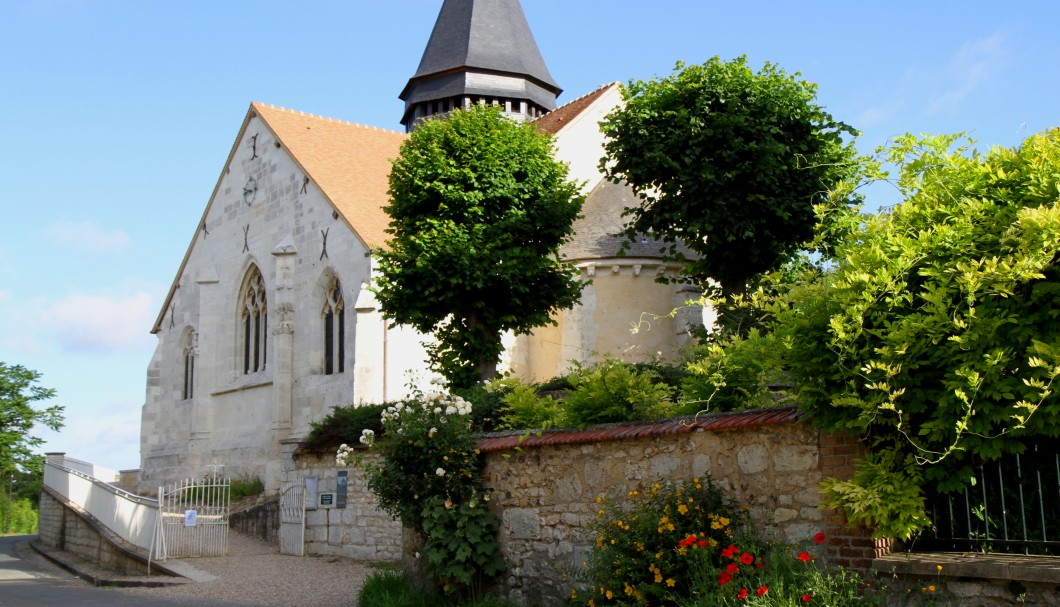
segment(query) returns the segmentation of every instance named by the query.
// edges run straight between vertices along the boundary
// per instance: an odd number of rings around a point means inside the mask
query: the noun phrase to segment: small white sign
[[[184,514],[184,527],[192,527],[196,526],[197,520],[197,511],[193,509],[189,510],[186,510]]]

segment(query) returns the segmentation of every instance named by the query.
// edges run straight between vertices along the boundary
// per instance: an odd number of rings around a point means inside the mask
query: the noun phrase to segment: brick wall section
[[[885,539],[874,539],[870,529],[849,527],[840,513],[828,510],[826,514],[826,532],[828,536],[825,553],[830,563],[868,575],[871,567],[873,558],[890,553],[890,541]],[[831,434],[819,433],[819,441],[820,465],[822,478],[851,479],[855,471],[854,461],[868,452],[866,446],[855,437],[843,433]]]

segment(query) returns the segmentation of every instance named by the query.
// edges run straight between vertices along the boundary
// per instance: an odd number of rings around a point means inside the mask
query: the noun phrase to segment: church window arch
[[[242,357],[244,374],[256,373],[265,369],[267,361],[268,311],[266,291],[264,281],[260,271],[256,266],[252,266],[248,271],[240,297],[239,313],[240,317]]]
[[[324,293],[322,310],[323,330],[324,374],[329,375],[344,372],[345,356],[345,324],[344,299],[340,281],[333,274],[328,280]]]
[[[187,400],[194,397],[195,367],[195,360],[197,352],[197,335],[192,329],[185,332],[182,351],[183,363],[182,392],[182,399]]]

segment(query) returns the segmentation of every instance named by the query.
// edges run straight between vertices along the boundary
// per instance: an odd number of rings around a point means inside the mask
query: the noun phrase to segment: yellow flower
[[[936,566],[937,571],[941,572],[943,570],[943,566],[940,564]]]
[[[659,574],[656,574],[654,580],[657,583],[661,583],[663,580],[663,576]]]
[[[928,589],[931,592],[935,592],[936,590],[936,586],[932,585],[930,585],[929,584]]]
[[[570,595],[572,599],[576,599],[577,597],[577,593],[576,589],[571,589]]]
[[[608,590],[607,590],[605,594],[605,595],[608,600],[611,600],[613,597],[614,596],[612,591]]]
[[[670,578],[666,580],[666,585],[669,587],[674,587],[676,583],[676,581],[672,578]]]
[[[588,607],[595,607],[595,604],[593,599],[590,599],[588,602]]]
[[[599,517],[603,517],[605,513],[606,512],[602,509],[600,510],[598,510],[597,515]]]
[[[684,504],[679,504],[677,508],[678,512],[683,515],[687,514],[689,510],[687,506]]]

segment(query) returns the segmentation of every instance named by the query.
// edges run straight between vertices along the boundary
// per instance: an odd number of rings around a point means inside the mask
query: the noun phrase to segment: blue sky
[[[398,130],[402,104],[396,97],[417,66],[441,0],[249,1],[0,0],[0,226],[0,360],[41,371],[43,385],[58,389],[57,403],[66,406],[67,426],[60,434],[45,432],[46,448],[117,469],[139,467],[139,417],[154,337],[148,333],[252,100],[345,120]],[[546,63],[569,101],[606,83],[668,74],[677,60],[694,63],[746,54],[753,66],[768,60],[819,85],[819,99],[834,116],[864,131],[858,146],[866,153],[898,133],[970,132],[984,150],[991,145],[1013,146],[1029,135],[1060,124],[1060,4],[1049,1],[717,2],[702,0],[522,0]],[[869,203],[894,204],[882,197]]]

